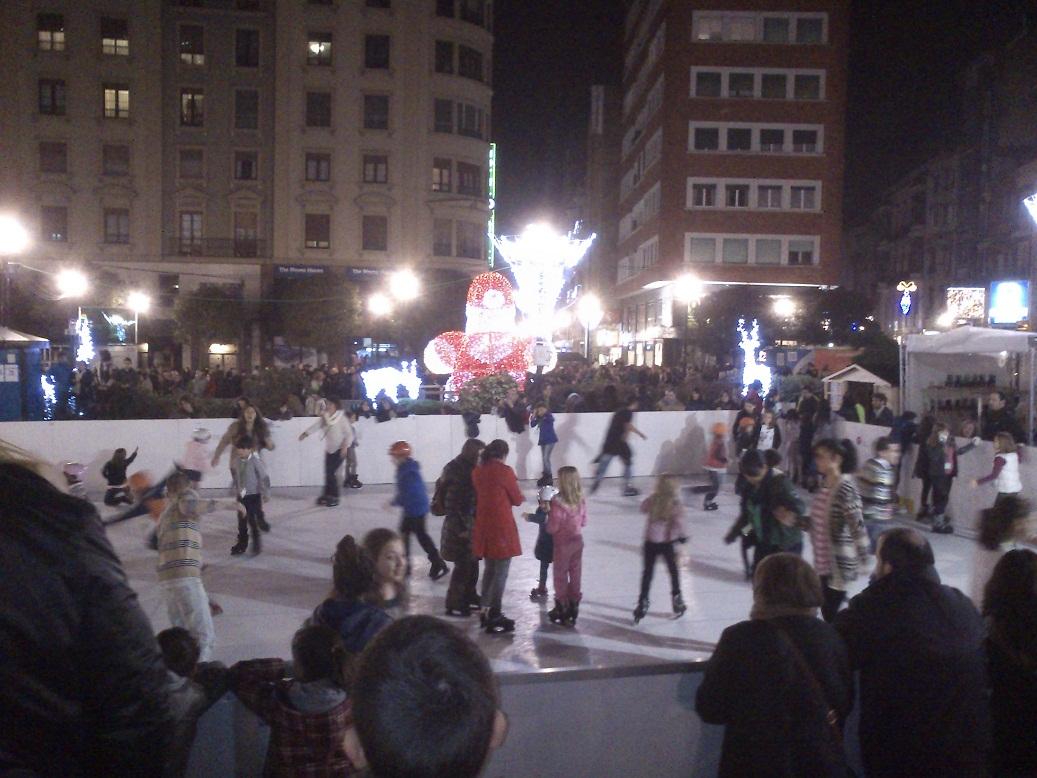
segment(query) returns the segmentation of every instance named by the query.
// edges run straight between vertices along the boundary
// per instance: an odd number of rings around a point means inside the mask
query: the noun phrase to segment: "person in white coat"
[[[316,422],[298,436],[300,441],[320,430],[324,441],[325,457],[325,481],[323,493],[318,499],[317,504],[332,507],[339,505],[339,486],[337,478],[337,472],[341,466],[354,440],[354,431],[339,406],[339,401],[328,398],[326,402],[325,409]]]

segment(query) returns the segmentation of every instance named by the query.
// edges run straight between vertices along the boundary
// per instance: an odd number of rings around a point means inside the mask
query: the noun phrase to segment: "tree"
[[[876,329],[870,329],[859,336],[858,345],[864,349],[854,360],[856,364],[895,385],[899,385],[899,347],[897,343]]]
[[[238,342],[241,338],[245,321],[245,308],[239,289],[231,289],[215,284],[202,284],[193,292],[182,293],[178,296],[174,310],[177,337],[190,343],[192,351],[192,362],[196,365],[202,365],[204,350],[213,342]]]
[[[360,302],[356,286],[340,276],[326,273],[299,279],[284,279],[276,285],[276,302],[270,305],[267,319],[275,323],[276,331],[292,346],[314,348],[327,354],[331,362],[341,361],[347,341],[355,336],[359,323]]]

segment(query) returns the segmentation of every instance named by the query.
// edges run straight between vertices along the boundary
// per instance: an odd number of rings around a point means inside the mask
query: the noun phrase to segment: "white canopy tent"
[[[1037,333],[964,326],[947,332],[931,334],[908,335],[903,347],[904,389],[903,397],[905,408],[921,414],[930,410],[935,397],[942,391],[959,392],[975,399],[978,416],[982,414],[983,396],[997,389],[1021,395],[1028,406],[1028,431],[1033,431],[1034,409],[1035,357],[1037,353]]]

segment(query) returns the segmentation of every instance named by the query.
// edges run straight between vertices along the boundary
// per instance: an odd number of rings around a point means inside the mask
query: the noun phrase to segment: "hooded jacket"
[[[347,651],[354,653],[360,653],[371,639],[382,629],[392,623],[392,618],[379,607],[356,600],[351,602],[330,597],[316,608],[311,619],[312,624],[328,626],[338,632]]]

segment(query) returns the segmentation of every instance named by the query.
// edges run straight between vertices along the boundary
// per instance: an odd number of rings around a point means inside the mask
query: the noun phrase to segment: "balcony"
[[[172,255],[183,256],[208,257],[263,258],[269,258],[269,252],[265,240],[238,238],[187,238],[175,237],[168,240],[167,253]]]

